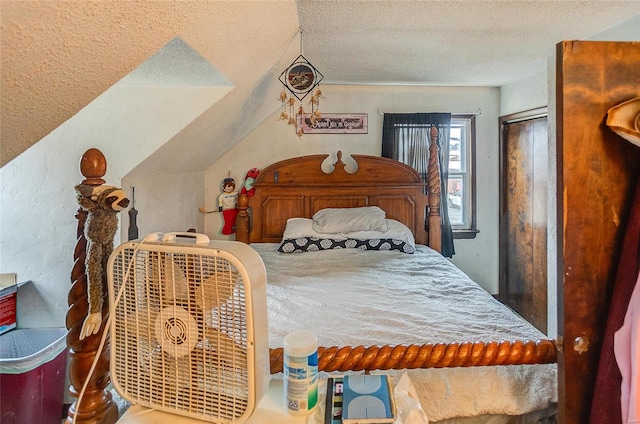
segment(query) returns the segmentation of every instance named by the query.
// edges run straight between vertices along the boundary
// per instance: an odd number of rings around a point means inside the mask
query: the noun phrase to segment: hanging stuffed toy
[[[238,194],[235,190],[235,180],[230,177],[223,179],[223,193],[218,196],[218,211],[222,212],[224,224],[222,230],[222,234],[226,235],[233,234],[235,231],[236,218],[238,213],[237,204],[237,198]]]
[[[88,214],[85,226],[85,237],[87,241],[87,251],[85,265],[87,273],[87,285],[89,309],[79,336],[80,341],[93,334],[97,334],[102,324],[103,285],[106,280],[107,262],[113,250],[113,241],[117,230],[118,222],[116,214],[129,205],[129,200],[122,189],[111,186],[92,186],[80,184],[75,187],[78,203]]]
[[[255,180],[259,174],[259,170],[256,168],[251,168],[247,173],[242,188],[240,192],[241,194],[245,194],[249,197],[252,197],[255,193],[255,187],[253,187]]]

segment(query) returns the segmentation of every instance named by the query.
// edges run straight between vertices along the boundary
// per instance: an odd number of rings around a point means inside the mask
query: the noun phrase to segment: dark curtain
[[[438,137],[441,191],[442,254],[446,257],[452,257],[455,253],[452,230],[448,214],[447,202],[449,139],[451,120],[451,113],[409,113],[405,114],[384,114],[382,142],[382,156],[400,161],[416,169],[426,182],[429,157],[430,129],[435,125],[440,132]]]

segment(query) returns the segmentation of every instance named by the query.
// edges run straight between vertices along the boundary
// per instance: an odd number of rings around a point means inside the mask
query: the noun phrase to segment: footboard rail
[[[556,363],[556,347],[554,340],[540,340],[475,342],[399,345],[369,346],[318,347],[319,371],[334,372],[400,369],[461,367],[500,365],[541,364]],[[283,372],[283,348],[271,348],[270,353],[270,373],[274,374]]]

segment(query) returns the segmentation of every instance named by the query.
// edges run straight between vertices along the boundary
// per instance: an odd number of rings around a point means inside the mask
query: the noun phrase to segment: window
[[[449,178],[442,179],[441,192],[442,234],[442,255],[451,258],[455,253],[453,238],[474,238],[477,231],[475,227],[475,184],[473,175],[475,139],[475,115],[456,115],[449,113],[385,113],[383,121],[382,142],[382,156],[395,159],[416,169],[426,179],[428,169],[430,136],[431,128],[436,127],[441,135],[440,155],[442,164],[442,174]],[[450,209],[454,216],[452,222],[449,216]]]
[[[475,115],[459,115],[451,114],[450,127],[448,145],[441,145],[441,153],[446,154],[448,150],[448,163],[442,165],[444,171],[448,171],[448,183],[441,207],[448,208],[448,214],[454,238],[474,238],[476,233],[475,208],[475,180],[473,174],[475,143]],[[403,123],[394,125],[397,141],[395,158],[421,171],[426,179],[426,170],[419,169],[419,164],[426,163],[425,157],[428,157],[428,143],[431,124],[409,124]]]
[[[448,208],[450,222],[454,231],[454,238],[474,238],[477,231],[475,227],[475,181],[473,174],[475,143],[475,115],[452,115],[449,142],[447,202],[444,206]]]

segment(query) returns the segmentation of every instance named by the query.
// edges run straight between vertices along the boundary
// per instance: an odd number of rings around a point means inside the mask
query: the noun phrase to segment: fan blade
[[[163,279],[161,280],[163,284],[163,295],[165,300],[183,300],[188,298],[189,292],[189,283],[182,268],[178,262],[183,262],[175,255],[172,256],[168,255],[164,259]]]
[[[149,256],[150,274],[149,282],[152,287],[159,287],[161,300],[166,303],[170,301],[188,299],[189,283],[182,268],[181,264],[184,265],[184,258],[180,258],[179,255],[159,252],[154,252]]]
[[[233,281],[229,281],[228,275],[221,276],[217,275],[213,275],[205,280],[195,291],[195,300],[197,305],[204,311],[208,312],[215,308],[218,308],[222,305],[228,302],[233,295],[233,287],[235,283],[235,278]],[[234,275],[238,275],[236,271]]]
[[[228,335],[212,327],[205,327],[205,337],[210,347],[217,352],[217,356],[229,366],[237,368],[242,368],[246,367],[247,361],[247,355],[245,347],[237,343]]]
[[[154,334],[155,321],[159,312],[148,309],[140,309],[129,314],[125,318],[125,326],[127,333],[136,335],[136,337],[142,337],[150,340]]]
[[[189,355],[183,357],[177,358],[159,349],[151,350],[148,364],[150,377],[150,383],[154,386],[154,390],[151,390],[151,396],[164,396],[178,393],[178,389],[189,387],[191,383],[191,363]],[[163,402],[167,402],[167,399],[159,399]],[[175,399],[168,403],[176,403]]]

